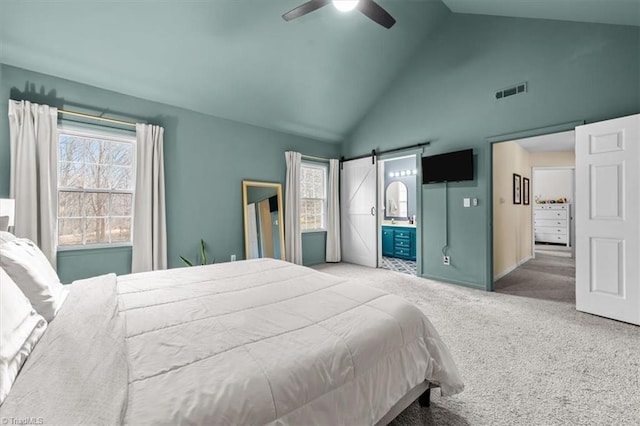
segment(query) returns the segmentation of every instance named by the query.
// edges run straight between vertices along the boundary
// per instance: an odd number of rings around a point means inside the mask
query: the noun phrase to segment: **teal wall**
[[[302,234],[303,252],[303,265],[314,265],[324,263],[326,259],[326,231],[317,231],[315,232],[306,232]]]
[[[575,23],[555,21],[452,14],[435,35],[427,40],[411,62],[351,134],[343,146],[343,153],[348,156],[428,141],[433,143],[423,151],[426,156],[464,148],[474,148],[476,179],[472,182],[448,184],[448,218],[450,267],[442,264],[442,249],[445,238],[444,184],[422,185],[422,255],[424,276],[481,288],[489,289],[491,280],[490,165],[491,150],[487,138],[498,135],[543,127],[576,120],[593,122],[640,112],[640,28],[634,27]],[[494,98],[495,91],[523,81],[529,82],[529,93],[499,101]],[[479,198],[480,204],[474,208],[462,208],[462,198]]]
[[[167,217],[168,261],[170,267],[182,266],[179,255],[195,259],[201,237],[207,244],[211,256],[221,261],[228,261],[231,254],[236,254],[238,259],[244,258],[243,225],[241,183],[243,179],[284,183],[286,171],[284,151],[295,150],[306,154],[337,158],[341,145],[329,144],[218,118],[93,87],[9,66],[2,64],[0,86],[0,197],[9,196],[9,144],[7,110],[7,100],[12,97],[76,110],[86,108],[97,112],[108,111],[127,120],[140,121],[161,125],[165,128],[165,170]],[[58,270],[63,282],[107,272],[126,273],[130,271],[130,249],[108,248],[110,249],[63,252],[59,253]],[[325,261],[318,256],[325,251],[322,238],[303,238],[303,251],[305,262],[317,263]]]
[[[99,275],[110,273],[115,273],[119,275],[127,274],[131,272],[131,247],[115,247],[111,248],[105,248],[85,250],[76,250],[62,251],[58,252],[57,261],[57,272],[63,283],[70,283],[74,280]]]

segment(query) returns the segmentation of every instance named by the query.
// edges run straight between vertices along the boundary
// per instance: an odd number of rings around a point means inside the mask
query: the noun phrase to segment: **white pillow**
[[[17,237],[11,233],[9,232],[1,231],[0,229],[0,244],[17,239]]]
[[[31,240],[18,238],[12,241],[6,242],[0,245],[0,264],[22,291],[32,304],[33,308],[49,322],[52,321],[68,295],[68,291],[60,282],[59,278],[46,257]]]
[[[5,400],[12,386],[19,371],[36,344],[46,329],[47,324],[43,317],[37,314],[26,297],[6,273],[4,269],[0,268],[0,405]]]

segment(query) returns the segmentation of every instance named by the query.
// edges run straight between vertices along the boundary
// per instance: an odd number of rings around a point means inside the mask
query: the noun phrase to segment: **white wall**
[[[571,167],[575,166],[575,151],[555,151],[551,152],[545,151],[539,152],[530,152],[530,161],[531,167]]]
[[[538,169],[534,170],[532,186],[533,190],[532,195],[533,200],[538,198],[542,200],[555,200],[559,198],[567,198],[568,202],[573,203],[574,177],[574,171],[571,169],[564,169],[552,170]]]

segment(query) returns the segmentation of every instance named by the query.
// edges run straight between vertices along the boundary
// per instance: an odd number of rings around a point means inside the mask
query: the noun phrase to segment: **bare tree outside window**
[[[320,230],[324,230],[326,221],[326,195],[327,173],[327,166],[308,163],[303,163],[301,169],[301,190],[300,211],[301,231]]]
[[[112,137],[108,135],[98,137],[87,133],[61,130],[59,138],[58,215],[58,245],[63,246],[131,242],[132,208],[134,190],[135,154],[134,140],[129,138]]]

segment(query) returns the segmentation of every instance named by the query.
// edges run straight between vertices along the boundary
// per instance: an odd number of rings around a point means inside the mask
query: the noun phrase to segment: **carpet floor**
[[[496,292],[518,296],[569,303],[575,306],[575,259],[537,253],[535,258],[530,260],[494,283],[494,288]]]
[[[563,257],[572,257],[572,248],[570,247],[554,244],[546,243],[539,243],[535,245],[535,253],[548,254]]]
[[[315,269],[331,274],[352,278],[359,282],[403,297],[417,306],[428,316],[450,348],[465,381],[466,388],[460,395],[442,398],[437,390],[433,391],[431,408],[421,408],[416,401],[392,422],[393,426],[413,425],[640,425],[640,327],[577,312],[573,302],[555,301],[497,292],[490,293],[442,283],[382,269],[375,269],[342,263],[319,265]]]

